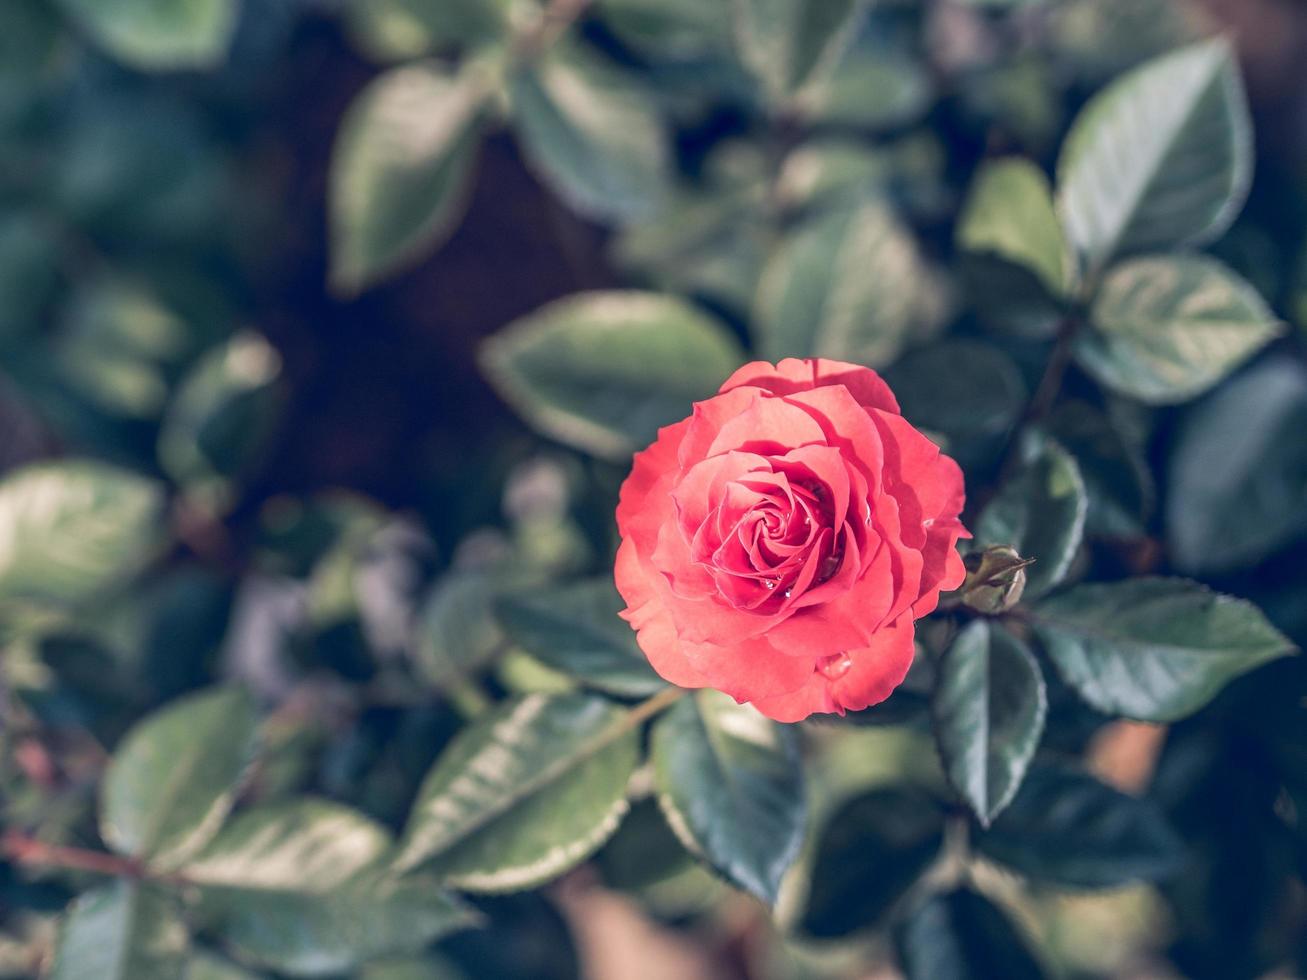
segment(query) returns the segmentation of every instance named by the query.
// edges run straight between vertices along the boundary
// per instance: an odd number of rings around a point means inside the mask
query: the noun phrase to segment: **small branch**
[[[657,715],[688,693],[687,689],[676,687],[669,687],[634,706],[622,721],[624,731],[636,727],[644,721]]]
[[[18,864],[84,871],[112,876],[143,879],[149,876],[143,863],[133,859],[91,850],[46,843],[11,829],[0,836],[0,856]]]
[[[583,15],[592,0],[551,0],[538,20],[514,39],[511,48],[513,59],[519,61],[539,58],[558,42],[572,24]]]
[[[1066,316],[1059,325],[1055,342],[1039,383],[1019,423],[1015,426],[1004,453],[997,483],[1000,487],[1011,475],[1017,465],[1022,437],[1031,426],[1043,420],[1050,412],[1062,387],[1073,356],[1073,344],[1081,322],[1075,316]]]

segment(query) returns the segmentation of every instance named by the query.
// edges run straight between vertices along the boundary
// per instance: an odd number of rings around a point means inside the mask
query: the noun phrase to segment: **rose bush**
[[[696,404],[691,417],[661,430],[654,444],[636,456],[616,512],[622,541],[614,574],[641,648],[660,675],[679,686],[718,688],[778,721],[795,722],[815,713],[859,710],[884,700],[903,679],[913,661],[913,620],[935,610],[940,593],[960,586],[965,572],[955,544],[968,534],[959,519],[965,495],[959,466],[904,418],[886,382],[867,367],[826,359],[785,359],[777,365],[753,361],[728,378],[715,397]]]

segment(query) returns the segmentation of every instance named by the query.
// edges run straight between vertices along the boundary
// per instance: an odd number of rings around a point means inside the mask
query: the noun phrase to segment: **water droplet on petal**
[[[783,593],[783,598],[788,598],[792,597],[792,588],[786,588]]]
[[[852,660],[846,651],[826,658],[819,663],[817,669],[826,677],[831,680],[837,680],[849,672],[852,666]]]
[[[763,583],[765,587],[769,590],[774,590],[777,584],[775,581],[769,580],[764,580]]]
[[[923,528],[928,528],[932,527],[934,523],[934,518],[923,520],[922,525]]]

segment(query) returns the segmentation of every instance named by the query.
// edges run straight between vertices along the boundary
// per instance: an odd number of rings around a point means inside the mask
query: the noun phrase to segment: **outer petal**
[[[851,664],[846,673],[833,679],[820,669],[815,669],[801,688],[781,696],[754,700],[754,707],[767,716],[782,722],[797,722],[817,712],[839,712],[860,710],[885,700],[907,675],[914,655],[914,626],[910,615],[905,615],[891,625],[876,631],[867,647],[846,652]]]
[[[842,384],[857,402],[867,408],[874,408],[898,414],[900,408],[891,390],[876,372],[864,366],[835,360],[817,358],[803,360],[788,357],[774,366],[764,361],[751,362],[737,370],[720,388],[722,393],[741,387],[757,387],[782,395]]]

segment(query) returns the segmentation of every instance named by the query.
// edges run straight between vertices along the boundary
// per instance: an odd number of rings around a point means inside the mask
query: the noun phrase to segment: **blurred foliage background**
[[[913,422],[939,436],[964,465],[976,508],[996,496],[1006,457],[1076,298],[1058,295],[1063,268],[969,262],[968,209],[984,161],[1015,154],[1050,174],[1074,117],[1094,93],[1143,62],[1222,31],[1232,37],[1252,113],[1249,202],[1210,253],[1251,286],[1228,287],[1242,337],[1191,357],[1187,376],[1130,375],[1135,355],[1079,349],[1043,425],[1084,467],[1091,543],[1066,550],[1071,577],[1181,573],[1256,603],[1294,644],[1306,642],[1307,361],[1307,9],[1292,0],[880,0],[863,6],[678,0],[240,0],[6,0],[0,8],[0,775],[0,976],[128,976],[591,977],[1131,976],[1307,976],[1307,674],[1298,657],[1278,660],[1238,680],[1198,714],[1167,727],[1115,721],[1084,704],[1050,669],[1040,790],[1056,801],[1093,792],[1055,764],[1074,758],[1120,792],[1083,821],[1093,839],[1069,844],[1018,822],[992,848],[972,883],[901,915],[924,866],[967,845],[924,818],[948,792],[925,717],[924,679],[863,722],[803,726],[811,816],[830,831],[810,839],[800,872],[830,887],[782,891],[778,917],[692,861],[636,777],[632,813],[594,859],[544,890],[475,899],[482,926],[442,938],[454,914],[413,900],[364,941],[333,921],[280,905],[266,914],[274,939],[231,912],[134,938],[155,953],[113,967],[54,965],[60,913],[100,880],[84,853],[130,852],[95,816],[108,762],[134,723],[217,681],[243,684],[261,709],[259,758],[238,794],[241,808],[315,796],[398,831],[428,770],[458,730],[507,693],[572,689],[528,600],[540,595],[600,634],[613,623],[606,593],[553,591],[561,581],[609,573],[613,510],[629,451],[725,377],[745,355],[832,354],[885,369]],[[497,332],[574,293],[621,288],[668,293],[664,305],[626,313],[656,339],[631,356],[588,339],[557,365],[568,325],[597,311],[551,305],[561,335]],[[186,708],[155,771],[186,770],[195,740],[236,745],[227,767],[243,770],[241,704]],[[648,677],[595,662],[601,689],[627,701],[650,692]],[[1039,864],[1050,852],[1106,847],[1089,872]],[[1177,290],[1221,289],[1197,258]],[[106,907],[167,919],[136,894]]]

